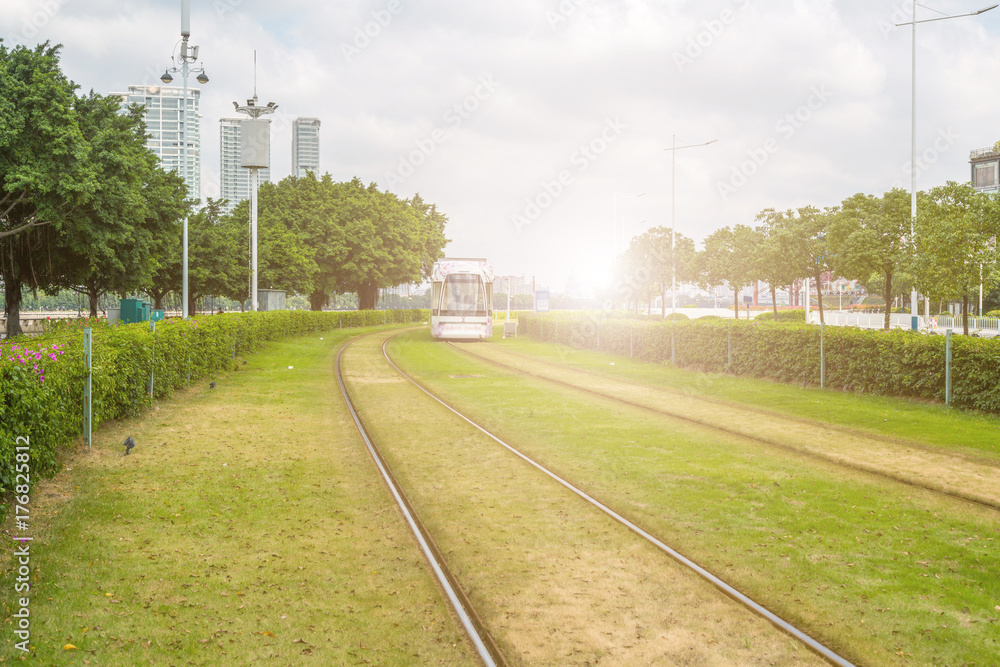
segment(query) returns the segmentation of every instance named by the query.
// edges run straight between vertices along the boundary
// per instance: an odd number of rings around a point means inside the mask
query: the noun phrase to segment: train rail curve
[[[853,663],[755,601],[732,586],[671,547],[655,536],[580,489],[504,441],[437,396],[400,368],[389,355],[386,346],[390,341],[390,337],[383,342],[382,353],[387,362],[404,378],[433,400],[498,444],[525,462],[578,496],[585,501],[651,544],[734,600],[796,640],[831,664],[841,667],[853,667]]]
[[[500,368],[584,393],[685,422],[711,430],[748,439],[768,446],[847,469],[881,478],[993,511],[1000,511],[1000,500],[984,497],[955,488],[936,486],[920,482],[901,474],[895,474],[871,464],[849,462],[837,457],[823,454],[812,450],[792,446],[749,432],[745,429],[728,427],[665,408],[626,399],[607,391],[602,391],[509,364],[473,351],[467,346],[449,345],[463,353]],[[793,417],[789,417],[759,409],[735,406],[749,413],[760,413],[771,417],[858,435],[858,432]],[[686,401],[701,401],[733,407],[732,403],[711,399],[694,398],[684,395]],[[501,353],[529,360],[543,366],[549,363],[505,350]],[[862,434],[872,439],[899,445],[897,441]],[[615,378],[614,382],[636,386],[640,383]],[[975,461],[989,468],[997,470],[997,466],[991,462]],[[595,377],[593,373],[572,369],[574,373]],[[656,386],[656,390],[677,395],[680,394]],[[965,456],[956,458],[965,460]]]

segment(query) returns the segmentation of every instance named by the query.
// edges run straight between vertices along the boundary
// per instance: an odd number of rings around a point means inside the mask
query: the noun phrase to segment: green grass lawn
[[[56,478],[38,485],[32,492],[32,589],[30,607],[33,656],[43,664],[351,665],[473,664],[474,657],[347,415],[332,369],[338,345],[358,331],[340,331],[272,344],[238,371],[217,378],[217,388],[197,387],[145,411],[139,419],[107,425],[95,434],[93,450],[74,453]],[[0,662],[18,659],[11,630],[14,590],[11,558],[3,558],[2,585],[5,626]],[[131,434],[139,445],[125,458],[121,442]]]
[[[821,660],[632,533],[431,400],[408,383],[382,360],[379,340],[373,337],[355,344],[343,354],[345,377],[363,419],[400,483],[508,659],[515,665],[672,664],[727,665],[819,665]],[[498,387],[476,368],[440,367],[448,384]],[[497,399],[516,400],[517,390],[510,386],[497,392]],[[448,349],[420,334],[422,349]]]
[[[1000,562],[997,513],[785,452],[769,450],[754,442],[718,433],[498,369],[417,333],[395,341],[390,349],[404,367],[487,427],[698,561],[768,607],[862,665],[939,664],[995,665],[1000,659]],[[830,399],[826,394],[793,397],[786,386],[748,388],[745,396],[729,378],[716,378],[699,389],[697,379],[663,368],[618,361],[613,371],[666,384],[679,377],[678,387],[774,408],[775,397],[785,396],[783,409],[809,414],[809,401]],[[871,398],[845,395],[837,396],[837,423],[851,424],[852,413],[864,426],[866,415],[894,415],[897,424],[962,424],[969,429],[982,418],[915,404],[871,405]],[[549,347],[548,357],[579,361],[581,353]],[[971,435],[958,446],[989,453],[995,445],[977,445]],[[518,344],[530,348],[536,344],[520,339]],[[884,433],[888,421],[873,429]],[[941,432],[926,437],[932,443]]]
[[[967,411],[959,411],[941,405],[896,398],[836,391],[720,374],[693,372],[663,364],[539,342],[530,338],[504,339],[495,337],[491,345],[584,371],[645,383],[690,395],[726,401],[772,412],[851,428],[857,431],[913,441],[1000,462],[1000,417]]]

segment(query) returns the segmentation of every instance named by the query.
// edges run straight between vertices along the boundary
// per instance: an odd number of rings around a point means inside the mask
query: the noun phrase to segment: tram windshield
[[[448,316],[487,316],[485,296],[479,276],[474,274],[450,274],[446,278],[443,290],[441,305],[441,315]]]

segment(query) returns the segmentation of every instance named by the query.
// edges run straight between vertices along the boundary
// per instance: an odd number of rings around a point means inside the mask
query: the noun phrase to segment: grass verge
[[[332,370],[337,346],[358,330],[334,332],[270,344],[237,372],[220,377],[214,391],[206,386],[183,392],[132,420],[107,425],[96,434],[93,450],[76,452],[66,463],[66,471],[32,490],[31,654],[46,664],[245,664],[470,664],[474,660],[408,530],[391,501],[347,415]],[[5,636],[0,661],[17,660],[10,618],[15,606],[12,560],[4,557],[2,577]],[[139,444],[127,458],[120,443],[131,434]]]
[[[779,614],[861,665],[995,664],[1000,657],[1000,594],[997,513],[780,451],[768,451],[753,442],[692,426],[495,368],[416,334],[400,339],[392,349],[406,368],[484,425],[703,564]]]
[[[945,406],[898,398],[858,394],[720,374],[703,373],[674,368],[668,365],[545,343],[526,337],[507,339],[495,336],[492,345],[585,371],[649,384],[697,396],[709,397],[783,414],[851,428],[858,431],[908,440],[981,457],[1000,463],[1000,417],[950,409]]]
[[[671,664],[728,665],[819,665],[822,661],[760,618],[756,617],[610,518],[438,405],[402,378],[382,360],[378,339],[371,337],[351,347],[344,355],[345,377],[363,419],[402,486],[505,655],[515,665]],[[461,375],[451,379],[460,382],[477,380]]]

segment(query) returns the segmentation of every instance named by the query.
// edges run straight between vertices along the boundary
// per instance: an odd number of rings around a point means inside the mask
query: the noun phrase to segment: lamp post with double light
[[[203,67],[191,68],[198,58],[199,46],[189,45],[190,29],[190,0],[182,0],[181,37],[179,54],[172,56],[173,66],[167,68],[160,80],[165,84],[170,84],[173,79],[170,73],[181,73],[183,84],[181,134],[181,148],[182,178],[186,184],[188,180],[188,146],[187,133],[189,116],[188,101],[188,77],[190,73],[197,72],[196,80],[203,85],[209,81]],[[183,224],[182,259],[182,314],[185,319],[189,316],[188,241],[188,217],[185,209]]]
[[[676,135],[672,135],[672,147],[664,150],[671,152],[672,158],[671,219],[671,261],[672,265],[671,270],[672,274],[671,281],[671,297],[672,301],[671,312],[676,312],[677,297],[676,278],[676,247],[675,242],[676,228],[675,217],[676,199],[675,195],[676,191],[676,171],[675,167],[676,161],[676,151],[682,149],[706,146],[716,142],[717,138],[703,143],[677,146],[676,141]]]

